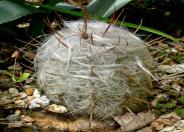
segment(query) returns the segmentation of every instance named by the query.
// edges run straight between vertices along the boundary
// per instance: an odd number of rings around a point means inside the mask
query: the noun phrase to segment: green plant
[[[183,117],[184,117],[184,108],[177,108],[175,111],[178,116]]]
[[[158,109],[162,109],[162,104],[158,103],[154,106],[154,108],[160,110]]]
[[[178,63],[182,63],[183,60],[184,62],[184,53],[177,53],[177,54],[171,57],[174,61]]]
[[[182,104],[184,104],[184,96],[182,96],[177,100]]]
[[[23,82],[29,78],[30,74],[30,73],[25,72],[21,73],[19,77],[15,75],[15,74],[10,72],[6,70],[0,70],[0,74],[2,74],[10,76],[14,82],[20,83]]]
[[[114,12],[121,8],[131,1],[132,0],[93,0],[88,6],[87,8],[89,13],[90,14],[94,16],[99,16],[108,17],[114,13],[112,12]]]
[[[43,33],[44,27],[45,29],[44,18],[45,18],[50,15],[51,11],[57,11],[63,13],[81,17],[83,17],[83,13],[79,10],[80,11],[76,11],[77,7],[69,5],[64,4],[62,0],[53,0],[51,1],[49,0],[41,4],[38,4],[28,3],[24,1],[20,0],[4,0],[0,1],[0,15],[1,19],[0,20],[0,24],[7,23],[17,19],[24,16],[32,14],[39,14],[41,13],[43,15],[39,15],[33,19],[30,26],[32,31],[31,31],[33,36],[38,36],[38,35]],[[103,21],[110,21],[110,19],[106,17],[110,16],[114,11],[115,11],[122,7],[126,4],[132,0],[115,0],[117,1],[111,0],[93,0],[91,4],[87,7],[91,18]],[[165,37],[176,42],[180,40],[173,37],[158,30],[157,30],[143,26],[137,25],[132,23],[124,22],[117,21],[116,24],[122,26],[126,26],[132,28],[137,28],[140,30],[146,31],[152,33]],[[2,30],[3,27],[0,27],[0,30]],[[12,9],[10,9],[6,7],[10,7]],[[98,8],[100,7],[98,6],[102,7],[104,8]],[[9,33],[11,33],[10,30]]]
[[[169,103],[165,103],[167,104],[163,105],[163,108],[168,109],[172,109],[176,107],[176,103],[171,103],[173,102]]]

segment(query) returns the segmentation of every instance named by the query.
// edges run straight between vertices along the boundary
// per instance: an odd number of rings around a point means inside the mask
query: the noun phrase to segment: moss
[[[184,96],[182,96],[178,99],[179,103],[184,104]]]
[[[176,103],[165,103],[167,104],[163,105],[163,108],[168,109],[172,109],[176,107]]]
[[[178,53],[172,57],[173,61],[175,61],[177,63],[182,63],[182,62],[184,59],[184,54]]]
[[[157,57],[160,57],[165,56],[169,53],[164,50],[162,51],[160,51],[157,55]]]
[[[156,109],[162,109],[162,104],[158,103],[157,102],[156,106],[153,107]]]
[[[183,118],[184,118],[184,108],[177,108],[175,111],[177,115]]]

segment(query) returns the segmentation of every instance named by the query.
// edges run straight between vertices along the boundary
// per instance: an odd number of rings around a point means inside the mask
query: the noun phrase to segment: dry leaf
[[[125,114],[124,116],[118,117],[114,117],[114,120],[118,122],[121,126],[121,128],[122,132],[133,131],[140,129],[146,126],[151,123],[151,122],[155,120],[155,115],[150,112],[145,112],[147,113],[141,112],[143,113],[139,113],[136,115],[134,115],[130,113]]]
[[[19,51],[17,50],[15,51],[14,52],[11,56],[13,58],[17,58],[19,54]]]
[[[171,112],[171,113],[164,115],[163,115],[159,118],[153,122],[152,122],[151,126],[157,130],[163,130],[166,126],[166,129],[173,126],[175,122],[178,122],[176,121],[181,120],[181,117],[177,116],[175,112]]]
[[[182,45],[176,44],[175,47],[178,51],[184,51],[184,47]]]
[[[184,72],[184,64],[177,64],[173,65],[169,66],[171,65],[162,65],[158,66],[158,69],[161,71],[168,73],[176,74],[180,74]]]

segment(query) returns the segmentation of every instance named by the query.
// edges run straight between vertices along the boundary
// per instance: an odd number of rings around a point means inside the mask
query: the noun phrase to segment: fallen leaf
[[[150,112],[143,112],[141,113],[136,114],[138,115],[134,115],[130,113],[123,115],[125,116],[118,117],[114,117],[114,120],[118,122],[121,127],[122,132],[133,131],[138,130],[146,126],[151,123],[151,122],[155,120],[155,115]]]
[[[183,52],[184,51],[184,47],[181,45],[176,44],[175,47],[178,51],[182,51]]]
[[[17,58],[19,54],[19,51],[17,49],[16,52],[15,50],[11,56],[13,58]]]
[[[176,64],[172,65],[171,66],[169,65],[162,65],[158,66],[158,69],[164,72],[168,73],[179,74],[184,73],[184,64]]]

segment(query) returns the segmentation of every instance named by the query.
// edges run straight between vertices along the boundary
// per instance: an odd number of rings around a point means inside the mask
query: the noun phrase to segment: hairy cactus
[[[144,65],[145,63],[149,70],[149,66],[153,63],[149,52],[144,42],[128,31],[120,27],[114,26],[111,25],[108,30],[109,24],[101,22],[92,21],[87,23],[87,26],[81,21],[70,22],[65,22],[65,27],[60,31],[50,36],[39,49],[35,61],[35,65],[37,69],[37,80],[40,87],[50,99],[52,101],[59,102],[64,105],[75,115],[88,115],[92,114],[100,118],[111,116],[117,114],[122,114],[127,110],[138,111],[142,109],[143,103],[145,106],[145,100],[150,93],[152,86],[151,79],[148,71]],[[86,26],[86,31],[83,30]],[[83,37],[85,33],[86,37]]]

